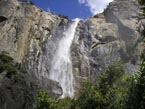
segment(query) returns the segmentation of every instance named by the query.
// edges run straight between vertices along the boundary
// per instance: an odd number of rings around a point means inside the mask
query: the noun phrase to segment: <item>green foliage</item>
[[[20,6],[17,6],[17,10],[20,10]]]
[[[145,5],[145,1],[143,0],[138,0],[138,1],[141,5]]]
[[[58,99],[51,97],[53,96],[49,96],[49,95],[46,91],[42,90],[41,90],[36,98],[35,109],[74,109],[74,104],[72,103],[74,103],[72,99],[71,98],[67,98],[56,100]]]
[[[43,90],[41,90],[36,98],[36,102],[35,107],[37,109],[55,109],[56,107],[55,99],[49,96],[47,92]]]
[[[124,70],[123,66],[124,68],[123,64],[119,63],[115,63],[117,64],[110,65],[106,71],[100,75],[100,79],[99,84],[100,90],[102,90],[102,95],[106,94],[106,90],[107,92],[109,88],[113,86],[114,82],[118,80],[119,78],[120,80],[120,77],[124,74]]]
[[[134,78],[134,81],[133,79],[131,87],[128,93],[128,98],[127,96],[125,108],[128,109],[128,108],[133,109],[145,109],[145,54],[142,58],[142,62],[141,64],[140,71],[138,71]]]
[[[95,109],[96,108],[101,109],[101,106],[103,106],[103,104],[105,101],[104,102],[99,91],[98,90],[97,86],[94,85],[90,83],[87,83],[86,86],[87,87],[85,87],[81,90],[80,95],[76,101],[76,104],[75,102],[77,109]]]
[[[122,63],[115,63],[117,64],[110,65],[106,71],[102,73],[101,72],[99,79],[98,84],[93,85],[93,84],[88,83],[84,89],[80,92],[80,96],[79,97],[77,101],[76,99],[76,104],[78,109],[123,109],[124,101],[126,95],[128,91],[128,87],[130,86],[131,76],[124,73],[124,67]]]
[[[14,65],[12,56],[11,58],[7,52],[2,52],[0,55],[0,73],[6,72],[6,77],[11,78],[11,77],[16,75],[18,71],[18,70]]]
[[[143,6],[142,8],[143,12],[143,16],[145,17],[145,1],[143,0],[136,0],[140,3],[139,4]]]
[[[5,63],[9,63],[13,61],[13,58],[9,56],[9,54],[7,52],[3,51],[0,55],[0,60]]]
[[[54,109],[74,109],[74,103],[73,99],[69,98],[63,98],[65,99],[61,99],[56,102],[57,106],[58,107]]]
[[[16,68],[8,64],[4,63],[0,64],[0,73],[3,73],[1,72],[6,71],[7,72],[6,76],[9,78],[11,78],[11,76],[16,74],[17,70]]]

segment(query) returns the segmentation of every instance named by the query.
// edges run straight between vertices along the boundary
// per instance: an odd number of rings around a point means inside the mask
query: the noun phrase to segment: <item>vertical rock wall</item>
[[[95,15],[94,17],[84,20],[79,23],[71,49],[72,55],[73,73],[75,78],[75,82],[76,92],[82,87],[83,81],[90,80],[96,83],[98,74],[106,69],[108,65],[119,61],[123,61],[125,63],[126,73],[132,74],[136,72],[139,67],[140,61],[140,55],[143,49],[142,37],[140,34],[143,29],[143,21],[140,17],[141,12],[140,7],[136,0],[114,0],[114,2],[110,3],[103,13]],[[37,85],[53,92],[58,97],[62,94],[62,90],[58,82],[50,80],[49,77],[51,59],[54,55],[53,53],[57,50],[55,45],[62,37],[63,32],[68,26],[70,21],[64,17],[47,13],[38,8],[33,5],[27,3],[19,2],[16,0],[1,0],[0,3],[0,52],[5,51],[9,52],[14,59],[17,63],[21,63],[27,71],[26,78],[28,78],[35,81]]]

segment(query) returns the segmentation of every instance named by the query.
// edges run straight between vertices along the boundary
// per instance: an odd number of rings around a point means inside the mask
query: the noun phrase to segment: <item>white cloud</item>
[[[84,5],[88,7],[89,7],[91,13],[94,15],[98,13],[104,12],[103,11],[109,3],[110,2],[114,1],[112,0],[78,0],[79,3]]]

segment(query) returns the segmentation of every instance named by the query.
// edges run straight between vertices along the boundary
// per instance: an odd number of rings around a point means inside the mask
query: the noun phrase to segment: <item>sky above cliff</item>
[[[32,0],[37,6],[48,12],[50,12],[56,14],[61,14],[67,16],[71,19],[77,18],[81,18],[84,19],[92,16],[98,13],[104,12],[103,11],[105,7],[106,9],[106,7],[109,3],[110,2],[114,0]]]

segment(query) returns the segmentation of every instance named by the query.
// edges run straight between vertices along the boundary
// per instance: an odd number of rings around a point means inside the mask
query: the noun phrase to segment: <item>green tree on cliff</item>
[[[133,79],[132,85],[129,92],[128,93],[128,97],[126,99],[126,103],[124,109],[145,109],[145,56],[143,53],[141,67],[139,72],[137,72],[137,73],[134,80]]]

